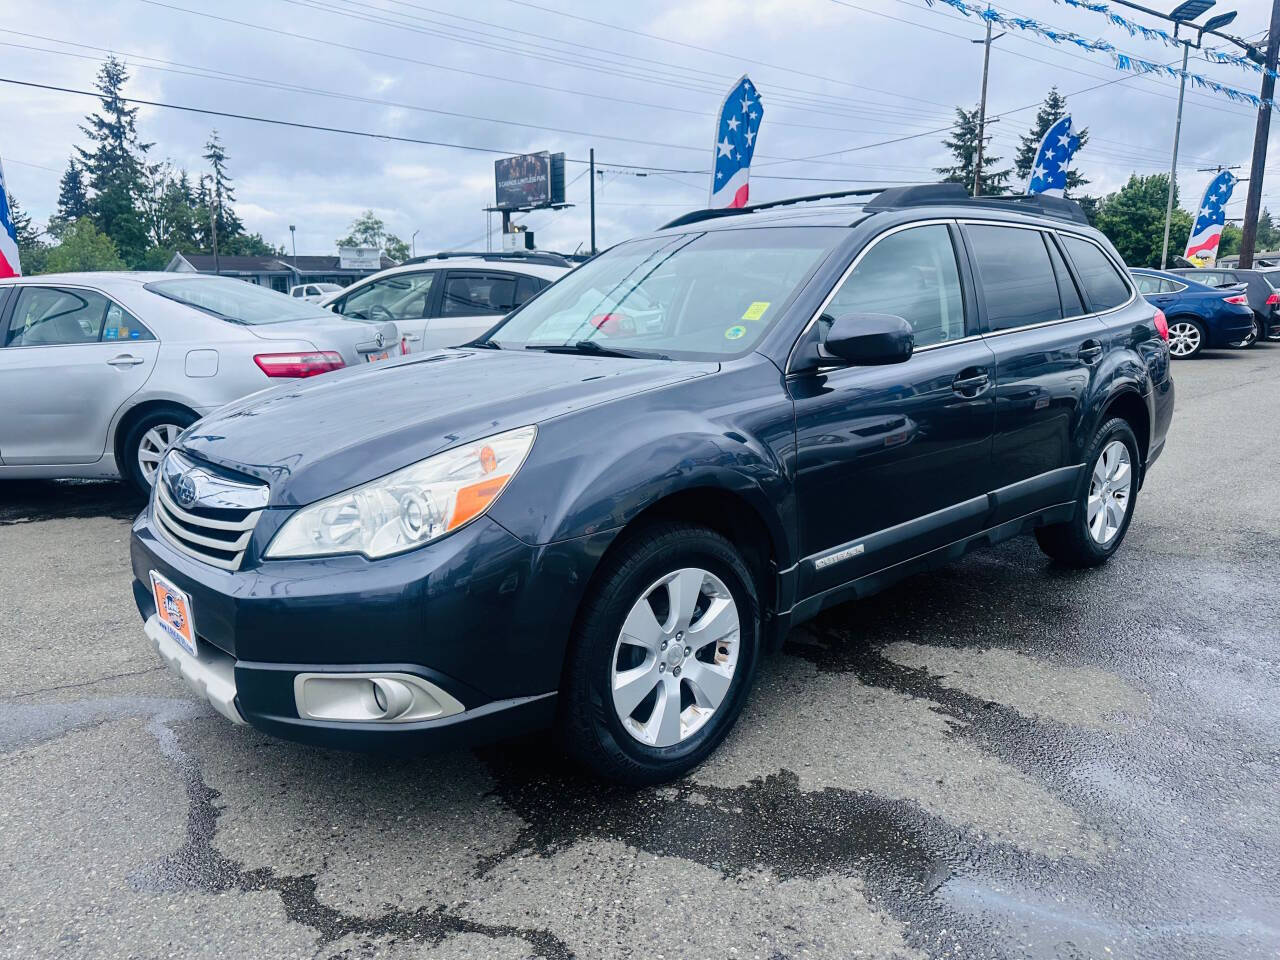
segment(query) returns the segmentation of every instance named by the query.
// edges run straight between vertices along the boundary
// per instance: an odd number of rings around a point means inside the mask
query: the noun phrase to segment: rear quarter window
[[[1115,308],[1130,299],[1130,289],[1119,270],[1107,255],[1093,242],[1074,236],[1062,235],[1063,244],[1075,267],[1093,311],[1099,312]]]

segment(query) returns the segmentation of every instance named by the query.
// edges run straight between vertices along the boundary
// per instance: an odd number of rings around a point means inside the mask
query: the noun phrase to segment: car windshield
[[[571,272],[508,318],[486,341],[503,349],[538,349],[692,360],[724,360],[750,352],[782,314],[794,293],[827,252],[848,233],[843,227],[771,227],[722,230],[661,236],[623,243]]]
[[[186,277],[148,283],[144,287],[151,292],[194,308],[223,320],[246,325],[258,325],[306,319],[333,319],[332,313],[310,302],[244,281],[227,277]]]

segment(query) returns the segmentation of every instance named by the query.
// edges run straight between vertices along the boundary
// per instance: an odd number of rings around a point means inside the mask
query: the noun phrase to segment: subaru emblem
[[[174,496],[182,506],[187,507],[193,506],[198,497],[195,481],[189,473],[184,473],[177,477],[172,483]]]

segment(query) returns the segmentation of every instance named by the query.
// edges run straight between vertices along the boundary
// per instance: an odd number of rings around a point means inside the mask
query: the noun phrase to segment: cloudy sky
[[[107,50],[130,64],[129,95],[158,102],[507,152],[564,151],[572,210],[534,212],[525,218],[543,248],[573,250],[588,239],[586,156],[593,146],[603,174],[597,178],[597,230],[602,247],[705,203],[715,114],[726,91],[744,71],[754,80],[767,108],[752,175],[753,201],[872,184],[928,181],[946,157],[940,142],[955,105],[977,103],[981,69],[980,22],[922,0],[378,0],[6,0],[0,13],[3,77],[87,91]],[[288,248],[290,223],[296,224],[298,253],[330,253],[354,216],[370,207],[419,251],[484,246],[493,188],[493,153],[307,130],[145,106],[138,125],[153,154],[198,173],[203,143],[215,125],[226,146],[237,188],[237,209],[249,228]],[[1013,31],[993,47],[989,100],[995,152],[1008,159],[1051,84],[1067,94],[1073,115],[1093,136],[1076,164],[1098,193],[1116,189],[1131,174],[1167,170],[1176,105],[1176,82],[1117,73],[1109,57]],[[10,189],[39,223],[55,208],[58,182],[92,99],[0,83],[0,151]],[[1253,109],[1203,91],[1188,92],[1179,168],[1184,190],[1197,194],[1211,176],[1196,169],[1218,163],[1248,165],[1254,125]],[[999,11],[1109,42],[1143,59],[1172,63],[1178,52],[1111,26],[1102,16],[1048,0],[1010,0]],[[1264,34],[1269,10],[1265,0],[1219,0],[1217,11],[1239,10],[1231,32],[1254,39]],[[1191,71],[1256,93],[1259,75],[1193,58]],[[1263,197],[1280,208],[1280,189],[1267,182]],[[691,172],[636,174],[636,165]],[[795,159],[838,151],[822,162]],[[1241,189],[1230,214],[1244,209]]]

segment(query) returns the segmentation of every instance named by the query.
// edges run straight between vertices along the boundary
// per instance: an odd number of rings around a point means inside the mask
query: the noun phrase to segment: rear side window
[[[522,276],[517,279],[514,306],[520,306],[542,289],[545,284],[537,278],[529,276]]]
[[[1057,281],[1063,316],[1069,318],[1083,315],[1087,312],[1084,307],[1082,300],[1060,251],[1051,237],[1046,235],[1044,240],[1050,256]]]
[[[444,316],[456,316],[500,314],[509,312],[514,306],[516,282],[513,276],[470,274],[452,274],[447,278],[441,311]]]
[[[963,298],[955,252],[949,229],[944,225],[928,225],[909,229],[887,236],[870,249],[837,292],[824,313],[832,319],[845,314],[887,314],[901,317],[910,323],[915,333],[915,345],[919,347],[960,339],[966,335]]]
[[[1062,240],[1080,278],[1092,310],[1098,312],[1109,310],[1122,304],[1130,298],[1129,287],[1118,269],[1096,244],[1080,238],[1063,235]]]
[[[1043,236],[1037,231],[1002,226],[968,225],[966,229],[985,301],[989,333],[1059,320],[1063,317],[1057,280]]]
[[[1135,275],[1135,281],[1138,288],[1139,292],[1145,295],[1157,294],[1163,292],[1161,288],[1162,284],[1159,279],[1143,275]]]
[[[61,345],[99,342],[102,333],[105,315],[110,302],[101,294],[81,289],[23,286],[19,290],[10,323],[5,346]]]

